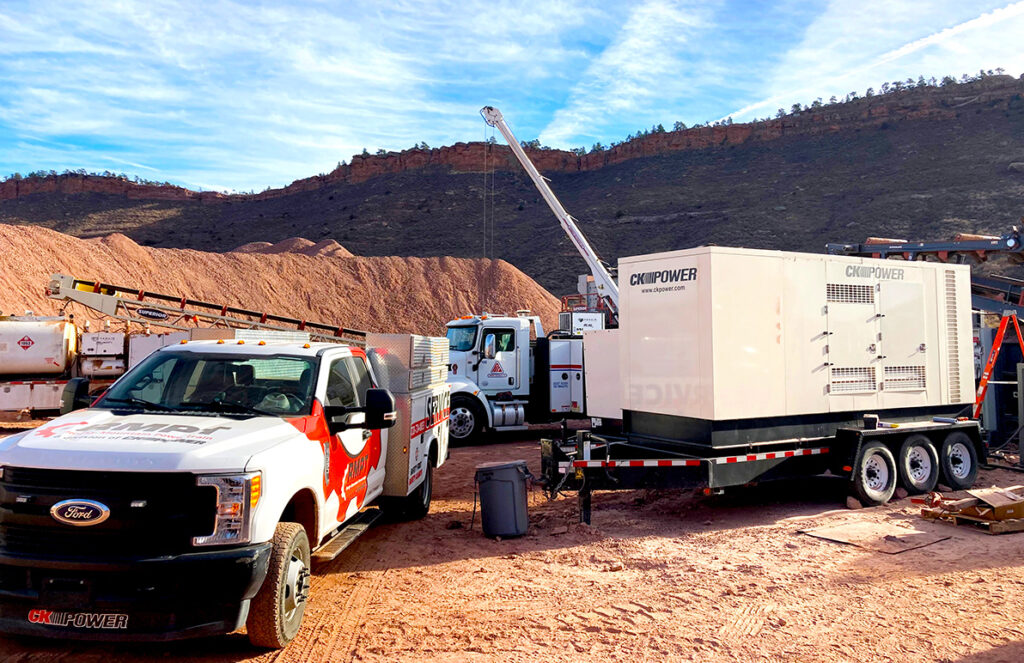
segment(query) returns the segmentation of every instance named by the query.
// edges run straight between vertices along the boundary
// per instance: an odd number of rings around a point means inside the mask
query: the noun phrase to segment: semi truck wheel
[[[486,422],[486,416],[481,405],[475,398],[460,394],[451,397],[451,405],[449,417],[449,433],[451,442],[461,445],[475,441],[479,436]]]
[[[275,531],[267,576],[256,596],[252,599],[246,623],[248,637],[253,645],[277,649],[285,647],[296,635],[301,624],[309,591],[310,561],[310,548],[304,528],[299,523],[279,523]]]
[[[956,431],[949,434],[942,443],[939,456],[943,482],[954,490],[963,490],[972,487],[977,477],[978,469],[977,452],[973,443],[969,436],[962,432]]]
[[[898,472],[899,482],[909,494],[920,494],[932,491],[939,480],[939,467],[938,454],[933,444],[925,435],[915,434],[907,437],[901,445],[898,455]]]
[[[862,448],[855,467],[855,473],[853,479],[853,487],[857,497],[864,506],[878,506],[888,502],[895,490],[897,479],[896,463],[890,450],[880,442],[875,441],[866,443]]]

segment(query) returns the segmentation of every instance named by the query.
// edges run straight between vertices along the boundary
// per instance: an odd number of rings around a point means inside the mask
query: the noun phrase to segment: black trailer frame
[[[964,432],[973,444],[979,464],[986,461],[987,448],[976,420],[915,421],[895,427],[869,428],[841,427],[830,437],[769,440],[733,449],[716,448],[682,441],[672,444],[635,435],[615,436],[578,430],[573,438],[564,433],[561,440],[541,439],[541,460],[543,481],[551,499],[565,491],[577,491],[581,522],[591,523],[591,494],[597,490],[628,490],[648,488],[695,489],[709,493],[762,481],[805,477],[827,473],[853,481],[862,448],[870,441],[880,441],[895,454],[906,437],[913,434],[924,434],[938,448],[950,432]]]

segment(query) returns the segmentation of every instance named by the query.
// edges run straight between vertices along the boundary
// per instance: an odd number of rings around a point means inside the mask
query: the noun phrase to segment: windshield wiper
[[[135,405],[145,408],[149,408],[161,411],[175,411],[175,408],[158,403],[151,402],[146,400],[132,397],[124,398],[118,398],[106,397],[103,402],[120,403]]]
[[[265,416],[279,417],[279,414],[234,401],[215,401],[211,402],[199,402],[195,403],[191,402],[183,405],[194,406],[198,408],[206,408],[211,411],[228,412],[243,414],[251,414]]]

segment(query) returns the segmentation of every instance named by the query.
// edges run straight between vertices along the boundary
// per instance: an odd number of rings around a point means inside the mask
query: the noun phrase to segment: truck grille
[[[114,560],[177,554],[192,550],[191,538],[212,532],[215,515],[215,489],[207,486],[197,486],[195,475],[188,473],[152,473],[54,470],[5,467],[0,485],[0,550],[3,554],[34,555],[61,558]],[[101,502],[110,509],[110,518],[94,526],[78,527],[57,522],[50,514],[50,508],[56,503],[68,499],[87,499]]]

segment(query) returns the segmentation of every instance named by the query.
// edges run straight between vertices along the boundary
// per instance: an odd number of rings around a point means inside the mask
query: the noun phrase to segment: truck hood
[[[0,465],[58,469],[155,471],[234,472],[245,470],[250,456],[289,439],[306,438],[284,419],[263,416],[247,418],[144,413],[120,414],[104,409],[87,409],[68,414],[28,432],[0,439]]]

